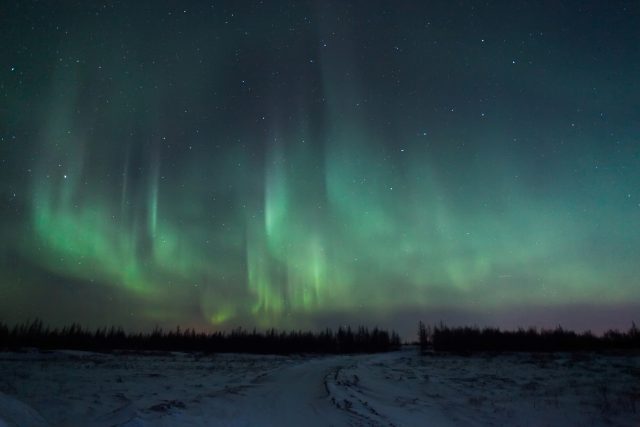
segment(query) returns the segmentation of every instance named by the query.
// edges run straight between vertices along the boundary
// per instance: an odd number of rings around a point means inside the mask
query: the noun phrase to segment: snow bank
[[[47,426],[47,424],[43,418],[33,409],[22,402],[5,394],[0,392],[0,427],[34,427]]]

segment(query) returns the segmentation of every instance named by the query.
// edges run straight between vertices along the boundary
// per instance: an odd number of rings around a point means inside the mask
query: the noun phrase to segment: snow
[[[227,354],[210,355],[175,353],[139,354],[104,354],[62,351],[50,352],[0,353],[0,426],[278,426],[289,425],[320,426],[334,425],[393,426],[503,426],[588,426],[601,425],[640,426],[640,355],[555,354],[483,355],[466,357],[453,355],[420,355],[416,348],[408,348],[398,352],[372,355],[334,356],[270,356]]]

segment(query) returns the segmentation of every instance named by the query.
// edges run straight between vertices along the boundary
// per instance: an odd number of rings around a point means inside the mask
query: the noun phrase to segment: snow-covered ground
[[[640,356],[559,355],[443,356],[421,356],[414,348],[388,354],[320,357],[240,355],[236,354],[202,355],[174,353],[153,355],[103,354],[64,351],[45,353],[0,353],[0,427],[11,426],[315,426],[337,425],[442,426],[493,425],[498,426],[583,426],[605,425],[640,426]]]

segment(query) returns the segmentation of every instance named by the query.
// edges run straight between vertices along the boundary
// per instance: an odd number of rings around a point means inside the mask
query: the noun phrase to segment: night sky
[[[597,330],[629,327],[640,309],[640,1],[285,1],[241,2],[83,1],[41,2],[0,1],[0,320],[10,323],[36,317],[54,325],[77,321],[89,326],[113,324],[135,329],[178,325],[214,330],[236,327],[321,328],[346,323],[392,327],[411,338],[418,320],[511,327],[535,325]]]

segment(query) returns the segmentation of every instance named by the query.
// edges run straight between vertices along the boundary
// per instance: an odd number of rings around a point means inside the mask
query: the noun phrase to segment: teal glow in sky
[[[25,2],[8,5],[2,17],[0,72],[0,312],[6,322],[38,316],[51,323],[120,324],[130,327],[179,324],[210,329],[248,327],[319,328],[346,322],[396,327],[410,335],[418,319],[493,324],[504,327],[563,324],[580,328],[627,327],[640,305],[640,36],[638,2],[406,2],[330,2],[206,3],[123,2],[56,6]]]

